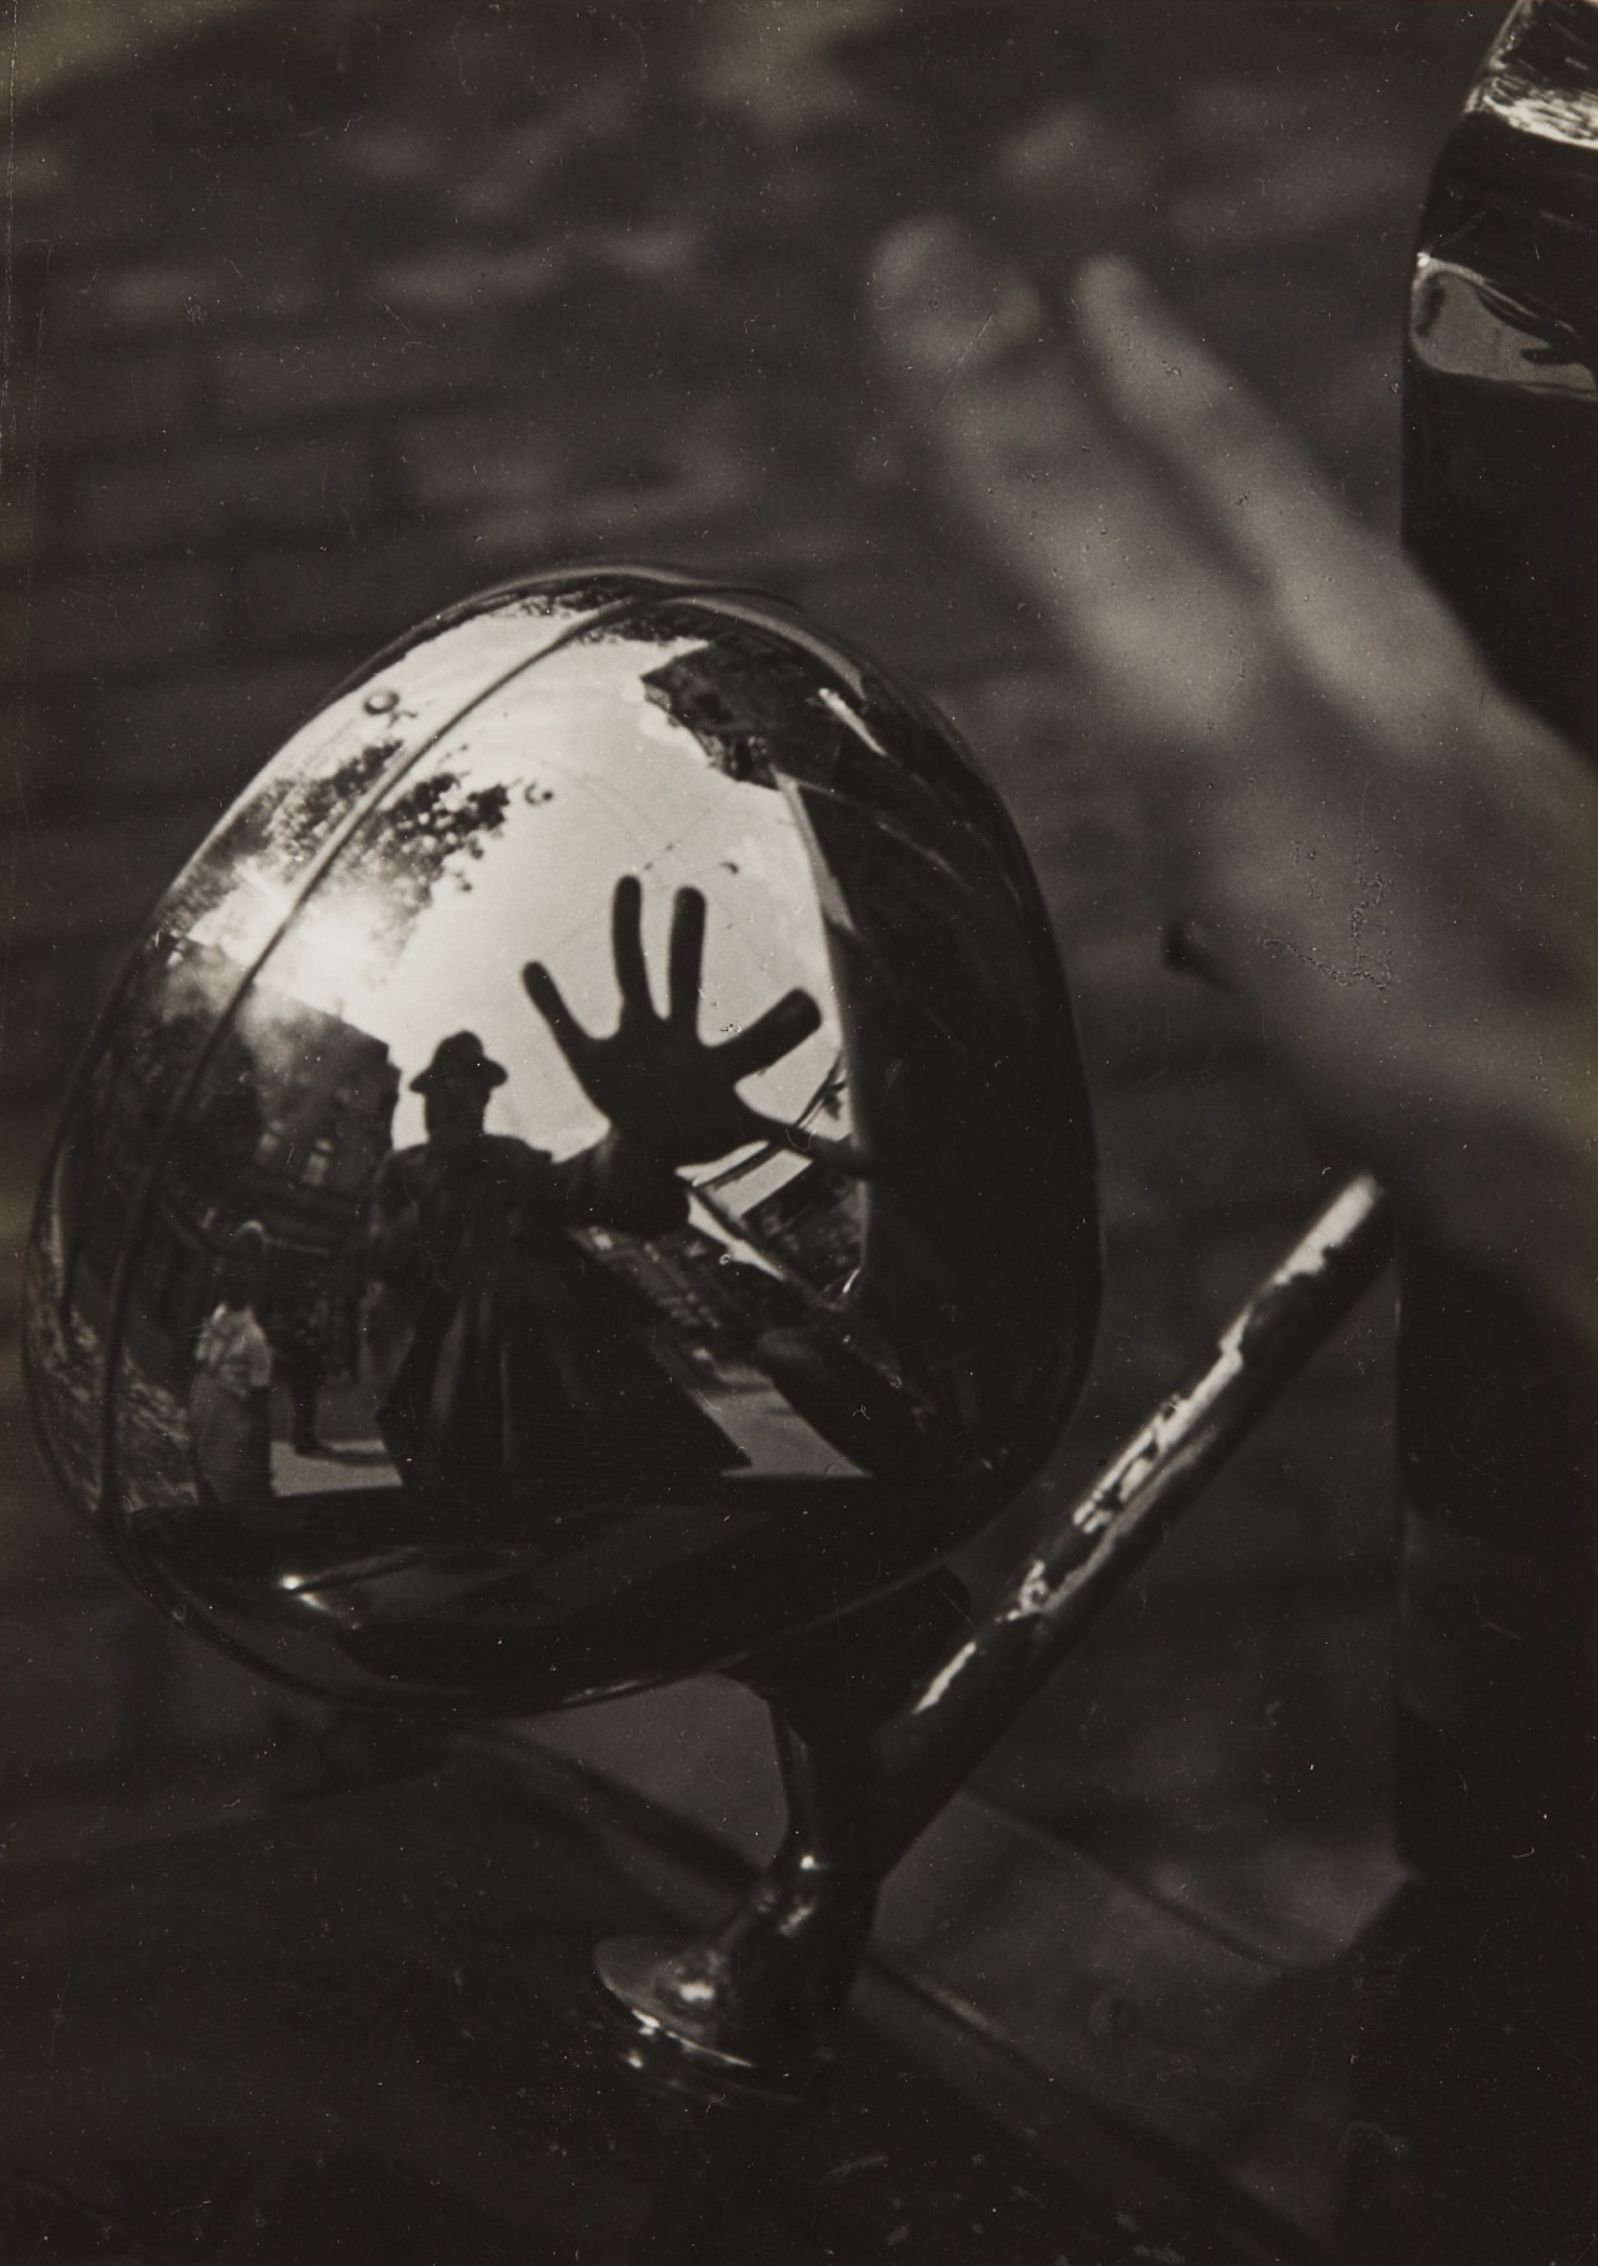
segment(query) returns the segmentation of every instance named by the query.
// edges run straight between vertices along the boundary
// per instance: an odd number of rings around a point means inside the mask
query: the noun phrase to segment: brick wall
[[[4,693],[16,730],[2,842],[10,884],[0,1081],[13,1137],[12,1245],[41,1126],[114,963],[174,866],[325,686],[427,609],[514,570],[567,555],[657,556],[761,579],[806,602],[944,699],[1008,794],[1037,856],[1077,982],[1102,1131],[1113,1292],[1098,1379],[1054,1493],[1173,1375],[1331,1171],[1228,1004],[1160,967],[1156,789],[1048,668],[1035,621],[927,500],[867,339],[858,281],[866,247],[889,217],[948,204],[998,218],[1055,288],[1094,243],[1132,248],[1309,438],[1360,509],[1391,515],[1399,290],[1424,171],[1496,11],[1173,0],[1110,12],[1088,0],[833,0],[806,12],[763,0],[587,7],[412,4],[222,11],[43,80],[13,152],[1,552]],[[0,1567],[0,1673],[16,1684],[6,1738],[36,1785],[103,1782],[122,1756],[225,1755],[272,1735],[264,1705],[226,1665],[197,1666],[109,1593],[41,1501],[11,1406],[5,1481],[20,1546]],[[1370,1324],[1260,1440],[1223,1504],[1177,1543],[1150,1596],[1226,1596],[1264,1579],[1289,1603],[1382,1562],[1381,1329]],[[1369,1707],[1318,1686],[1310,1701],[1351,1750],[1380,1736]]]

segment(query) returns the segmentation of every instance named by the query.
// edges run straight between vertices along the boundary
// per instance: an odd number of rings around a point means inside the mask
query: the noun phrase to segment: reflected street
[[[1048,1450],[1083,1371],[1097,1294],[1090,1137],[1063,983],[1029,870],[997,802],[939,721],[769,602],[624,576],[499,593],[424,628],[312,721],[227,817],[161,906],[71,1101],[30,1265],[37,1399],[63,1478],[160,1598],[315,1689],[543,1704],[704,1666],[917,1572],[999,1506]]]

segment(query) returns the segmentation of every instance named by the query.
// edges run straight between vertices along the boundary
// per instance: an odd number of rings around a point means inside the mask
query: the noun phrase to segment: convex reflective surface
[[[1090,1144],[1066,996],[1033,881],[998,803],[934,716],[773,603],[641,572],[519,585],[429,623],[333,700],[261,775],[170,892],[111,1005],[72,1094],[30,1253],[29,1371],[36,1415],[55,1471],[140,1586],[232,1647],[319,1689],[514,1707],[555,1704],[720,1663],[907,1577],[997,1509],[1047,1452],[1082,1373],[1097,1295]]]

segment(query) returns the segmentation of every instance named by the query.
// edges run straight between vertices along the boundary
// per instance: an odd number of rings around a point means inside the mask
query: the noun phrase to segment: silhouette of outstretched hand
[[[549,970],[536,961],[522,969],[523,985],[589,1100],[607,1117],[616,1132],[674,1167],[714,1161],[754,1141],[781,1141],[808,1153],[854,1163],[840,1148],[760,1114],[739,1097],[738,1083],[785,1058],[821,1025],[817,1002],[803,989],[792,989],[743,1030],[716,1044],[705,1043],[697,1029],[707,904],[700,890],[684,887],[675,895],[668,950],[668,1006],[664,1017],[656,1011],[640,934],[643,890],[636,876],[617,881],[612,902],[612,947],[621,1005],[617,1028],[607,1037],[596,1037],[576,1019]]]

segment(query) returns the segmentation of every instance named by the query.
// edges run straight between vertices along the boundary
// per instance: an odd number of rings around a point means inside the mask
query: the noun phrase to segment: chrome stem
[[[1343,1187],[1231,1320],[1203,1368],[1144,1422],[1037,1549],[1017,1581],[934,1672],[885,1736],[886,1805],[878,1861],[884,1874],[900,1858],[1067,1653],[1088,1622],[1121,1590],[1251,1428],[1387,1265],[1393,1245],[1389,1203],[1374,1178],[1362,1175]]]

